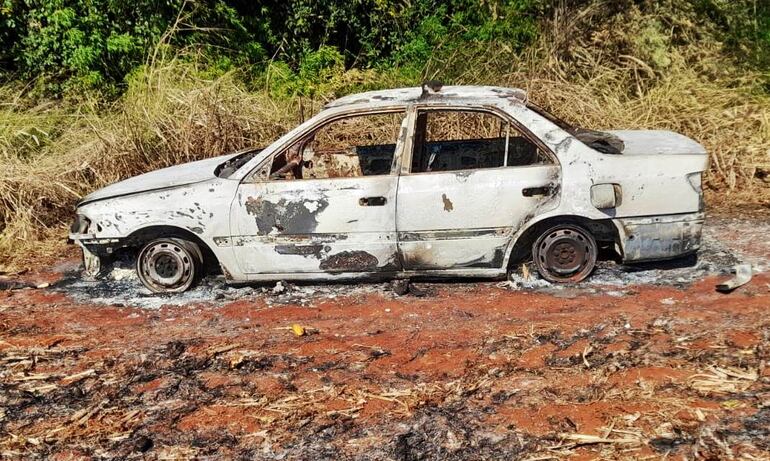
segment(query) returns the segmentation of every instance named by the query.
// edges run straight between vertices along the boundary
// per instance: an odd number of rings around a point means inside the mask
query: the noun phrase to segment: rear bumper
[[[700,248],[701,235],[704,218],[704,212],[648,217],[614,219],[613,221],[618,230],[620,251],[624,262],[640,262],[670,259],[694,253]]]

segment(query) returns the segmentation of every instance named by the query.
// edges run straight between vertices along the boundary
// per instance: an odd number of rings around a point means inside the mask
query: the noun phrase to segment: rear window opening
[[[601,153],[613,155],[618,155],[623,153],[625,146],[622,140],[613,134],[574,126],[559,118],[539,106],[528,102],[527,107],[550,121],[576,138],[589,147]]]

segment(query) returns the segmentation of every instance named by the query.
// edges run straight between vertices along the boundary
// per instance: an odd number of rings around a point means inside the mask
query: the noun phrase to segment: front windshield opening
[[[215,171],[215,176],[222,178],[227,178],[257,155],[262,149],[253,149],[239,154],[220,165],[219,165]]]

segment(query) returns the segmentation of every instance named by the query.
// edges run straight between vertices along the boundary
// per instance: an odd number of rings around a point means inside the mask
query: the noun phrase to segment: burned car
[[[97,276],[117,252],[134,252],[139,279],[153,292],[181,292],[191,287],[204,272],[217,267],[230,282],[387,277],[502,277],[518,262],[531,257],[542,277],[553,282],[579,282],[593,271],[600,248],[612,249],[623,263],[669,259],[693,253],[699,248],[704,213],[701,180],[709,159],[702,145],[682,135],[664,131],[593,131],[572,127],[529,102],[523,90],[475,86],[432,86],[360,93],[338,99],[263,150],[250,150],[158,170],[108,186],[81,199],[69,238],[82,247],[86,275]]]

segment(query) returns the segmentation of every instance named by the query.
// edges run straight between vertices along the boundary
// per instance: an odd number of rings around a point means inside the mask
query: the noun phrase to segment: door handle
[[[379,196],[375,196],[373,197],[363,197],[359,199],[359,206],[384,206],[387,201],[385,197]]]
[[[526,188],[522,189],[522,195],[526,197],[540,196],[549,195],[553,191],[553,187],[549,185],[545,186],[542,186]]]

